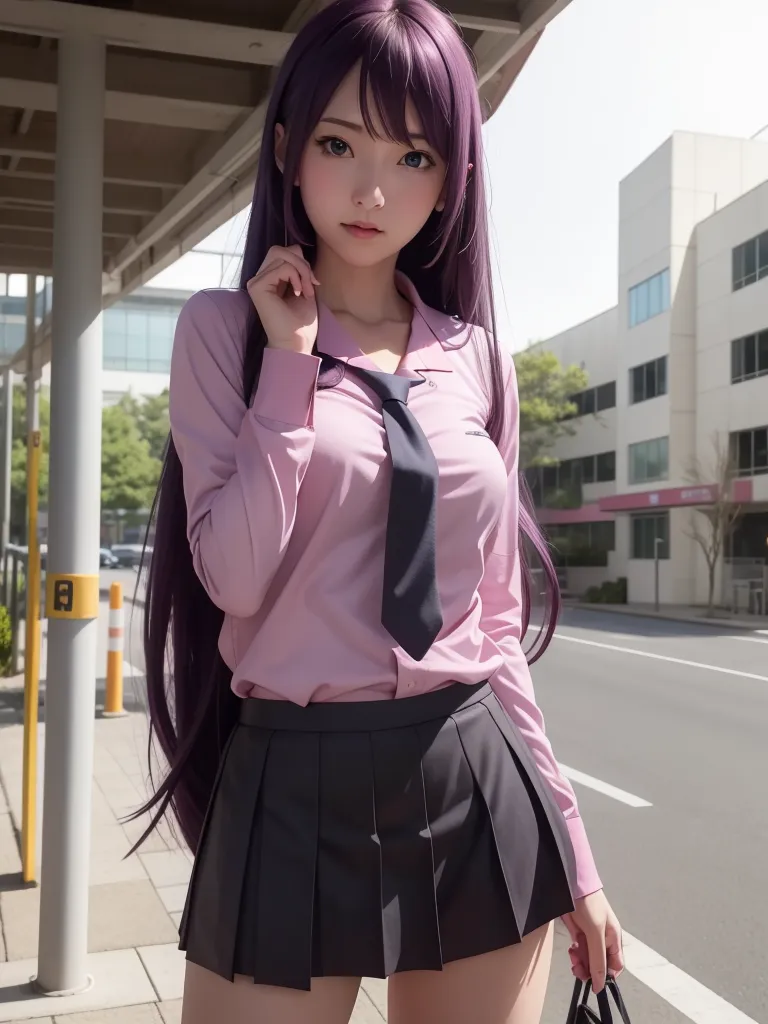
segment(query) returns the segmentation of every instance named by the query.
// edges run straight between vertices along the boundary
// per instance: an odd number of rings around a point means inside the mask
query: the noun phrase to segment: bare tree
[[[720,435],[714,435],[712,441],[713,454],[710,460],[704,465],[696,458],[686,476],[691,487],[701,491],[702,504],[692,510],[689,526],[685,533],[699,545],[706,561],[708,576],[708,592],[707,615],[713,615],[717,565],[723,554],[728,535],[741,510],[733,499],[733,483],[737,474],[735,465],[728,447]]]

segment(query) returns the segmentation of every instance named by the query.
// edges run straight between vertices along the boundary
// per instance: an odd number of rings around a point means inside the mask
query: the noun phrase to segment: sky
[[[573,0],[550,26],[485,131],[498,322],[503,340],[514,350],[586,320],[617,302],[618,183],[676,130],[745,137],[756,135],[768,145],[768,94],[765,71],[765,44],[768,39],[768,0]],[[230,283],[238,262],[191,253],[154,280],[158,285],[193,289]],[[236,250],[243,236],[243,215],[216,231],[200,248]]]

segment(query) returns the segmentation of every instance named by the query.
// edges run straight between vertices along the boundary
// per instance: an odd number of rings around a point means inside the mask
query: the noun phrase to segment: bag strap
[[[609,998],[609,992],[613,999],[620,1014],[621,1024],[632,1024],[616,979],[609,976],[605,988],[596,996],[599,1012],[599,1016],[589,1007],[588,1003],[591,990],[591,981],[584,983],[577,979],[574,988],[566,1024],[615,1024]]]

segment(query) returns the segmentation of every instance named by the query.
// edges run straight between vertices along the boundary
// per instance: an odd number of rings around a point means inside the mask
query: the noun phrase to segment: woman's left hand
[[[606,975],[618,976],[624,968],[621,927],[602,889],[575,901],[575,910],[562,918],[570,934],[572,941],[569,951],[573,975],[583,982],[591,979],[593,989],[597,994],[605,987]]]

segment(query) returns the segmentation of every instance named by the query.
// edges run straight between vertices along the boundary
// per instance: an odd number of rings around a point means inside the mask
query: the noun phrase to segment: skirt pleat
[[[224,770],[220,773],[218,785],[212,797],[210,819],[198,849],[195,878],[188,889],[186,914],[187,924],[181,947],[186,949],[188,958],[231,981],[236,971],[235,957],[239,917],[246,875],[252,827],[270,740],[270,734],[249,735],[247,731],[235,730],[224,756]],[[200,958],[196,958],[196,950],[206,951]],[[243,786],[242,779],[248,779],[248,786]]]
[[[318,840],[319,804],[318,793],[320,736],[316,733],[302,735],[288,732],[276,732],[271,739],[269,756],[264,769],[259,806],[251,844],[251,868],[243,894],[239,932],[242,939],[236,959],[236,973],[251,976],[255,982],[309,990],[312,976],[313,922]]]
[[[436,970],[442,968],[438,918],[434,887],[434,871],[431,835],[427,817],[421,771],[421,749],[415,728],[382,730],[370,734],[373,753],[376,823],[381,849],[381,913],[384,954],[384,976],[403,970]]]
[[[320,799],[322,810],[319,823],[316,905],[317,917],[314,933],[314,972],[316,976],[346,975],[354,964],[361,977],[372,970],[374,976],[383,976],[384,966],[383,936],[381,926],[381,849],[376,825],[372,753],[369,733],[321,734]]]
[[[524,740],[488,686],[455,684],[440,691],[401,700],[298,706],[276,701],[246,700],[222,764],[202,833],[181,927],[181,947],[191,961],[227,978],[240,973],[259,983],[309,991],[313,978],[327,976],[386,977],[400,971],[441,970],[445,964],[515,944],[533,929],[572,910],[573,853],[564,819]]]
[[[487,709],[516,759],[521,771],[531,788],[531,801],[542,827],[546,824],[546,841],[543,847],[554,856],[556,852],[557,872],[561,889],[564,885],[569,892],[575,887],[576,875],[575,856],[563,814],[556,802],[553,792],[540,773],[532,753],[517,729],[495,696],[491,696],[482,702]],[[555,844],[556,851],[551,846]]]

